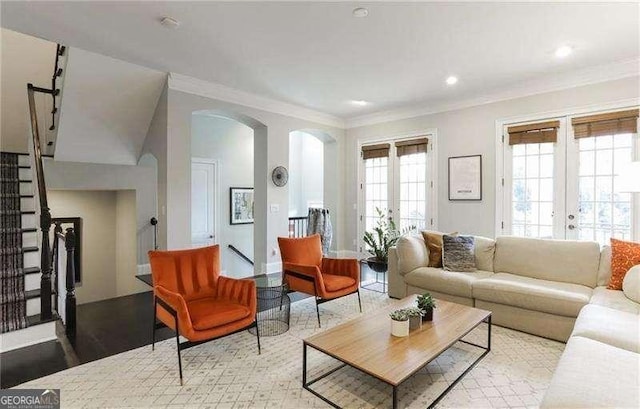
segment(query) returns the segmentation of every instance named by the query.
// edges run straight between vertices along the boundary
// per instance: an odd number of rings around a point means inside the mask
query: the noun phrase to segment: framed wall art
[[[246,224],[250,224],[254,223],[254,188],[230,187],[230,225]]]
[[[482,155],[472,155],[470,156],[449,157],[448,162],[448,195],[450,201],[478,201],[482,200]]]

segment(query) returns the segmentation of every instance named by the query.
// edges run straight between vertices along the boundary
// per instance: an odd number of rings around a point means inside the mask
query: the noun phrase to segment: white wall
[[[218,207],[217,211],[218,233],[218,242],[221,248],[221,258],[222,269],[226,271],[226,275],[234,277],[245,277],[253,274],[253,267],[230,250],[227,246],[232,245],[253,260],[254,246],[253,224],[230,225],[230,187],[254,187],[254,130],[234,120],[205,114],[194,114],[191,126],[191,154],[193,158],[215,159],[218,164]]]
[[[54,67],[56,52],[56,44],[51,42],[2,28],[0,32],[1,51],[0,58],[0,96],[1,100],[0,109],[1,122],[0,129],[0,150],[5,151],[27,153],[29,138],[29,112],[27,96],[27,83],[32,83],[36,86],[50,88]],[[51,97],[44,94],[37,94],[36,98],[38,113],[51,111]],[[39,114],[40,128],[43,132],[50,124],[51,116],[46,114]]]
[[[356,250],[350,244],[356,239],[357,223],[357,213],[354,207],[357,201],[357,166],[359,159],[357,148],[358,141],[371,140],[423,130],[436,128],[438,137],[438,209],[439,229],[445,231],[455,231],[492,237],[496,234],[495,230],[496,162],[496,121],[519,116],[539,113],[543,115],[547,112],[578,107],[596,106],[607,103],[635,98],[636,102],[640,95],[640,77],[632,77],[624,79],[482,105],[469,108],[350,129],[347,132],[347,145],[345,175],[346,191],[344,207],[348,211],[342,230],[346,235],[342,243],[349,243],[349,249]],[[483,200],[479,202],[449,202],[447,191],[447,167],[448,157],[481,154],[483,161]]]
[[[115,264],[116,296],[122,296],[140,292],[149,291],[150,287],[136,278],[137,268],[136,219],[136,191],[132,190],[117,190],[115,194]]]
[[[314,136],[308,133],[300,131],[295,131],[290,134],[289,141],[289,216],[294,217],[307,216],[310,203],[323,203],[324,176],[324,145],[322,141]]]
[[[339,177],[343,172],[344,157],[342,153],[344,131],[308,121],[169,89],[168,95],[167,134],[167,170],[167,235],[169,248],[187,247],[190,243],[190,202],[191,116],[194,111],[211,110],[235,119],[240,118],[254,128],[254,184],[255,192],[254,257],[257,270],[279,268],[280,258],[276,237],[288,235],[288,187],[276,187],[271,181],[271,172],[276,166],[288,164],[288,149],[289,133],[295,130],[318,129],[332,137],[334,141],[325,146],[325,163],[335,163],[335,166],[326,167],[324,179],[333,183],[325,183],[324,202],[331,212],[335,229],[334,248],[341,248],[339,230],[342,223],[342,203],[339,199],[341,185]],[[272,213],[268,210],[270,204],[277,204],[280,211]],[[326,155],[332,155],[329,161]]]
[[[135,232],[135,242],[131,245],[137,250],[137,264],[148,264],[147,252],[153,248],[153,231],[149,221],[151,217],[157,217],[157,192],[156,170],[154,167],[63,162],[46,159],[43,164],[47,190],[135,190],[136,213]]]

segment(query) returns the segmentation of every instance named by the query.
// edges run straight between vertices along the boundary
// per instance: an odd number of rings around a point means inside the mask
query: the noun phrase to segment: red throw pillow
[[[640,264],[640,243],[628,242],[611,238],[612,255],[611,260],[611,277],[607,286],[608,289],[615,290],[622,290],[622,284],[625,276],[629,269],[635,265]]]

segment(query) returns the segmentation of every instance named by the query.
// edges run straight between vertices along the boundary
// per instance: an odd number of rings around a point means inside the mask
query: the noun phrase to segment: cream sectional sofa
[[[478,271],[471,273],[453,272],[427,267],[428,251],[422,236],[403,236],[389,253],[389,296],[400,299],[408,294],[430,291],[435,297],[492,311],[492,322],[498,325],[565,342],[567,345],[542,404],[543,408],[570,407],[576,408],[629,407],[640,408],[640,305],[625,296],[624,292],[605,289],[610,275],[611,251],[607,245],[601,250],[598,243],[592,242],[501,237],[495,240],[475,236],[475,254]]]

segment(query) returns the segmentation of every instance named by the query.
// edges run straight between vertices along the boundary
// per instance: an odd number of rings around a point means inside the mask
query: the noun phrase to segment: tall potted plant
[[[401,234],[397,229],[393,220],[388,219],[383,211],[376,207],[376,211],[378,218],[376,225],[372,231],[365,232],[363,239],[367,247],[367,251],[373,256],[367,259],[367,263],[371,269],[377,272],[383,272],[387,271],[389,248],[395,245]]]

